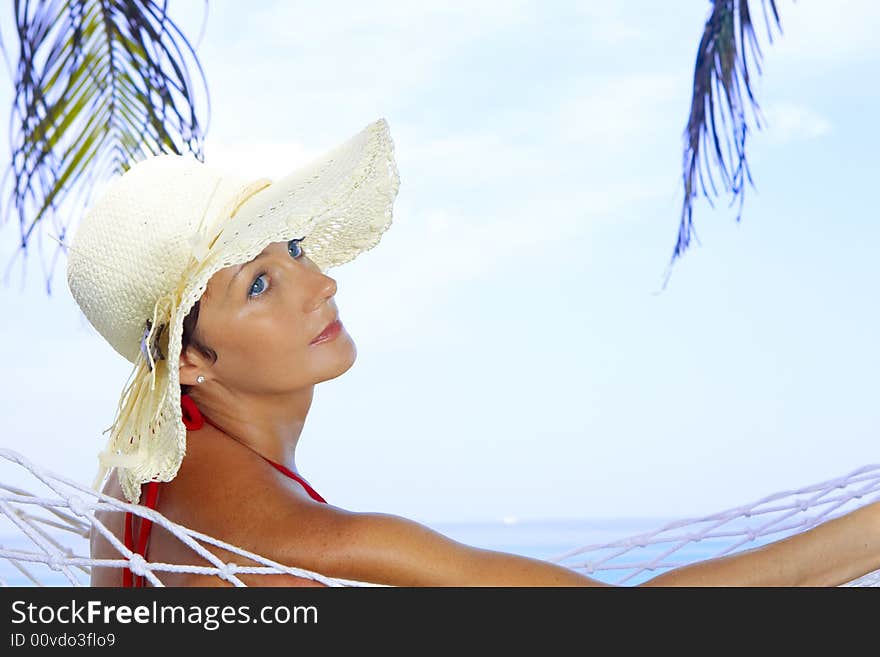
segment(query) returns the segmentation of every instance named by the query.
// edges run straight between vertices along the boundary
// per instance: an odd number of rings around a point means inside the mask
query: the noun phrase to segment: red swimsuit
[[[124,542],[127,548],[146,558],[146,548],[153,522],[142,516],[139,540],[136,549],[134,548],[133,527],[133,517],[130,512],[126,512],[125,517]],[[198,430],[207,422],[219,429],[208,417],[201,414],[192,398],[185,394],[181,398],[182,419],[187,429],[192,430]],[[304,479],[283,465],[262,457],[269,463],[282,473],[300,483],[311,497],[320,503],[326,503],[325,499],[318,494]],[[159,482],[152,481],[147,483],[145,506],[155,510],[158,499]],[[130,569],[126,568],[123,571],[123,587],[144,587],[144,576],[134,576]]]

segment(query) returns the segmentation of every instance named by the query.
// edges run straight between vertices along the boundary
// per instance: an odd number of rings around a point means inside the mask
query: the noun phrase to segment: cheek
[[[245,391],[273,391],[297,385],[300,381],[307,356],[303,353],[303,349],[282,336],[275,336],[268,338],[256,338],[250,341],[243,340],[229,350],[225,356],[221,353],[222,367],[218,373],[230,387]]]
[[[224,340],[229,342],[231,351],[238,354],[234,361],[236,367],[246,370],[255,370],[256,373],[289,369],[305,358],[308,351],[308,338],[300,320],[280,314],[269,316],[251,316],[229,328]]]

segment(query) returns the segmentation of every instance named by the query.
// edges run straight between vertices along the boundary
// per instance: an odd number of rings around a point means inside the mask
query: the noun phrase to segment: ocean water
[[[603,545],[656,530],[668,523],[666,519],[565,519],[521,520],[509,518],[500,521],[423,523],[458,542],[478,547],[552,561],[603,582],[624,585],[636,585],[674,567],[710,558],[733,544],[736,539],[675,540],[656,543],[648,542],[644,547],[591,549],[582,554],[571,554],[581,547]],[[10,586],[34,586],[33,582],[8,559],[0,556],[0,583]],[[70,586],[69,580],[63,573],[38,563],[26,565],[41,584],[49,586]],[[4,533],[0,537],[0,550],[34,549],[34,543],[21,533],[4,527]],[[59,541],[76,556],[88,557],[88,542],[71,534],[54,532]],[[80,583],[87,584],[88,579],[83,570],[71,566],[71,573]],[[770,537],[744,543],[742,550],[768,542]],[[588,562],[596,564],[596,571],[582,568]],[[640,567],[650,562],[656,563],[651,570]],[[655,560],[674,549],[673,553]]]

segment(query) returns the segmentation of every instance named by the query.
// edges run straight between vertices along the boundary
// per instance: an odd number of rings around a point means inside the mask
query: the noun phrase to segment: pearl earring
[[[203,375],[199,375],[196,380],[199,385],[205,381],[205,377]]]

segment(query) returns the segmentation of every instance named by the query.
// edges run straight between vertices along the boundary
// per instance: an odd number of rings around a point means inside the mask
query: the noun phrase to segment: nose
[[[314,271],[315,282],[313,283],[314,287],[314,292],[311,296],[312,302],[312,310],[319,308],[326,303],[328,299],[332,298],[336,294],[337,286],[335,279],[319,271]]]

